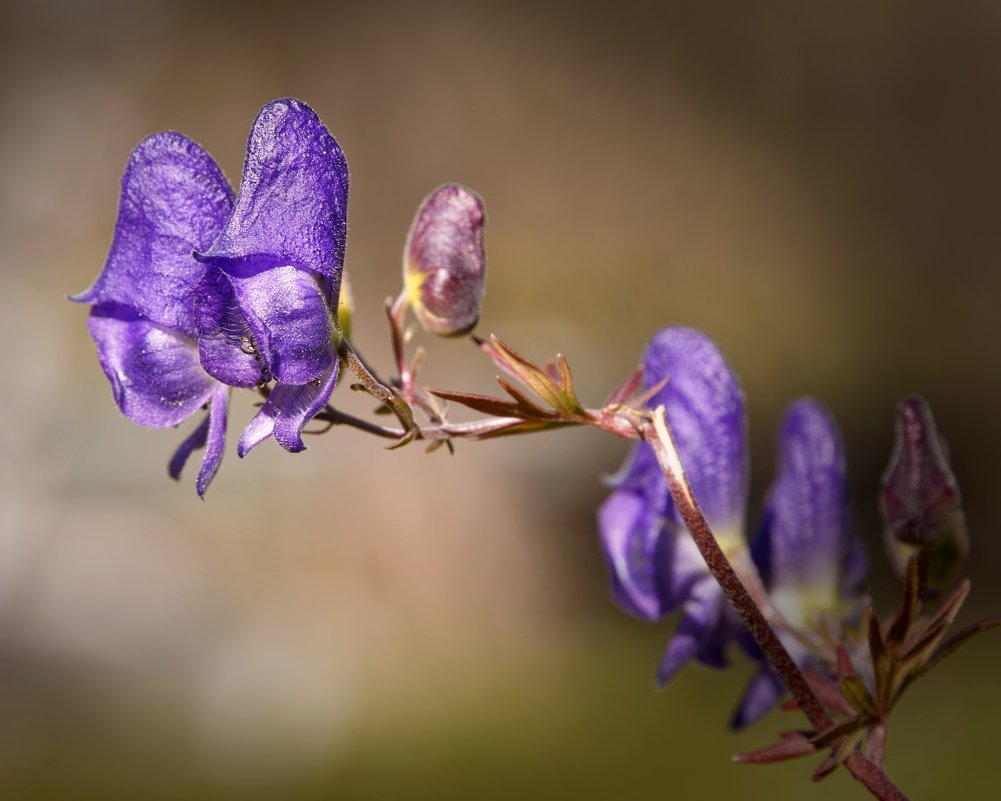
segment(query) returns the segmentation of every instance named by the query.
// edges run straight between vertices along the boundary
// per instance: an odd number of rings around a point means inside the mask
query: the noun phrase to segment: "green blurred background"
[[[875,555],[870,591],[886,605],[895,591],[880,546],[874,494],[891,445],[894,402],[911,390],[929,397],[951,446],[973,537],[973,599],[962,620],[1001,608],[999,345],[1001,6],[987,2],[697,3],[327,3],[322,4],[11,0],[0,3],[0,240],[3,244],[0,325],[6,350],[0,486],[0,799],[455,799],[865,798],[847,775],[812,788],[806,762],[771,768],[734,767],[727,759],[802,721],[780,712],[738,737],[724,726],[751,668],[741,657],[727,674],[691,669],[658,695],[651,676],[672,624],[642,625],[614,609],[593,523],[602,474],[617,469],[626,446],[587,430],[460,447],[456,455],[391,452],[355,431],[333,431],[297,457],[266,444],[241,463],[231,451],[204,504],[195,497],[192,474],[172,484],[164,467],[181,434],[140,429],[118,415],[84,326],[86,311],[63,300],[99,273],[115,221],[119,176],[132,147],[149,132],[176,127],[204,145],[237,181],[248,127],[263,102],[290,94],[310,102],[342,144],[353,174],[347,261],[358,307],[357,342],[373,362],[389,364],[381,301],[398,290],[402,244],[416,204],[440,182],[464,181],[487,200],[490,283],[480,333],[496,332],[536,359],[562,351],[573,363],[583,397],[594,404],[634,366],[650,333],[669,322],[695,325],[714,335],[741,376],[749,399],[754,477],[750,521],[772,473],[774,432],[785,404],[806,392],[826,400],[845,430],[858,524]],[[917,688],[898,711],[888,739],[890,771],[914,799],[996,798],[1001,643],[997,635],[971,647]],[[494,370],[466,342],[433,343],[427,377],[435,386],[490,391]],[[231,439],[253,409],[241,399],[232,413]]]

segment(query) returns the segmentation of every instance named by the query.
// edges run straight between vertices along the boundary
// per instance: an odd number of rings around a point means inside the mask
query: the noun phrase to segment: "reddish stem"
[[[776,672],[783,681],[817,732],[821,734],[834,726],[832,719],[724,554],[710,528],[690,487],[665,418],[664,406],[658,406],[651,417],[640,423],[640,435],[652,448],[664,475],[674,502],[711,573]],[[907,801],[906,797],[892,782],[878,765],[857,750],[848,759],[846,764],[850,771],[880,801]]]

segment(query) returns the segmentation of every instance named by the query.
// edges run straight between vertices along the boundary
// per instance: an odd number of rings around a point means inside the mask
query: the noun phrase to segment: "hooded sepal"
[[[240,191],[234,210],[222,233],[202,258],[213,261],[229,274],[246,276],[287,264],[310,272],[321,278],[329,307],[336,310],[345,250],[348,189],[348,174],[345,158],[336,141],[309,106],[294,99],[280,99],[267,104],[255,120],[249,139]]]
[[[681,327],[668,327],[656,334],[647,349],[644,359],[646,382],[651,386],[668,379],[661,389],[649,402],[651,408],[663,404],[682,464],[695,496],[714,532],[742,530],[749,476],[745,406],[744,395],[738,380],[713,341],[701,332]]]
[[[89,289],[71,299],[112,308],[128,307],[139,317],[192,338],[197,335],[193,296],[205,268],[192,257],[192,251],[208,248],[222,230],[233,206],[232,191],[216,163],[195,143],[177,132],[164,132],[148,137],[134,149],[121,181],[121,195],[114,237],[103,272]]]
[[[829,412],[817,401],[805,397],[792,404],[784,416],[779,435],[777,476],[766,498],[762,524],[752,546],[752,555],[775,604],[787,622],[799,628],[824,630],[856,615],[861,604],[859,588],[867,567],[867,559],[861,542],[853,530],[848,499],[844,451],[839,430]]]

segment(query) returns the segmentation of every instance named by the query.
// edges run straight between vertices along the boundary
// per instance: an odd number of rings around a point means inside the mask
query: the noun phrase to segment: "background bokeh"
[[[632,3],[272,3],[0,1],[0,329],[5,350],[0,498],[0,797],[7,799],[445,799],[864,798],[846,775],[809,788],[807,763],[760,769],[730,765],[728,757],[800,722],[777,712],[748,734],[729,735],[725,720],[752,668],[741,657],[727,674],[691,669],[659,695],[651,675],[672,624],[642,625],[612,607],[593,523],[602,474],[616,470],[627,448],[595,432],[570,431],[425,455],[416,447],[390,453],[357,431],[332,431],[296,457],[269,443],[242,462],[229,453],[205,503],[164,473],[179,432],[143,430],[119,416],[83,325],[87,310],[64,301],[100,271],[115,219],[119,176],[132,147],[149,132],[175,127],[202,143],[237,181],[248,127],[263,102],[290,94],[311,103],[345,148],[352,174],[348,268],[356,295],[359,346],[373,362],[388,364],[381,301],[398,290],[402,243],[417,202],[442,181],[467,182],[487,200],[490,279],[481,332],[496,332],[536,359],[561,350],[573,363],[583,397],[595,403],[634,366],[650,333],[668,322],[695,325],[714,335],[741,376],[749,399],[754,477],[750,521],[772,472],[773,434],[785,404],[806,392],[827,401],[845,430],[858,524],[876,557],[870,590],[886,604],[895,590],[882,560],[874,493],[891,445],[894,402],[911,390],[926,395],[949,439],[974,541],[972,601],[962,620],[1001,607],[999,293],[1001,157],[1001,10],[994,2]],[[996,798],[1001,644],[996,636],[973,646],[908,696],[889,735],[890,771],[914,798]],[[430,343],[428,380],[437,386],[489,391],[494,371],[467,342]],[[232,413],[231,437],[253,410],[246,399]]]

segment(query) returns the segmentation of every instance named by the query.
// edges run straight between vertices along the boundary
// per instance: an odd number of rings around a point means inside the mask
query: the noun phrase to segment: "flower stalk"
[[[425,349],[408,356],[407,312],[433,335],[453,337],[471,333],[479,318],[485,287],[484,207],[478,194],[458,184],[443,184],[422,202],[406,241],[401,294],[385,303],[395,373],[384,381],[348,341],[351,307],[343,281],[348,181],[345,155],[311,108],[291,98],[266,104],[252,126],[239,193],[235,193],[213,160],[196,143],[173,131],[150,136],[135,149],[124,174],[115,236],[104,269],[91,288],[71,299],[91,305],[88,328],[122,414],[143,426],[168,429],[205,410],[209,411],[171,458],[168,473],[176,479],[193,451],[205,450],[195,489],[203,496],[224,455],[230,394],[241,389],[260,392],[263,402],[237,442],[240,458],[270,437],[291,454],[306,449],[301,435],[346,425],[390,441],[389,450],[423,439],[429,452],[461,439],[480,440],[585,425],[637,442],[598,515],[602,547],[611,569],[614,600],[625,612],[652,622],[679,611],[681,619],[658,667],[658,682],[664,684],[690,661],[723,668],[730,644],[739,643],[759,666],[731,723],[736,729],[760,718],[789,692],[814,729],[810,733],[784,731],[778,742],[734,760],[760,764],[831,750],[814,775],[816,781],[843,765],[880,801],[907,801],[883,770],[888,715],[911,684],[972,638],[1001,624],[1001,617],[982,620],[942,643],[971,587],[965,580],[946,593],[968,552],[968,536],[958,486],[927,401],[912,395],[899,404],[896,447],[883,477],[880,507],[891,557],[904,579],[898,611],[881,621],[862,590],[869,559],[851,524],[844,449],[835,418],[816,399],[801,398],[789,407],[780,431],[778,469],[753,542],[745,536],[749,472],[746,402],[738,377],[709,336],[689,328],[669,326],[652,337],[641,367],[629,375],[600,408],[588,408],[578,398],[569,364],[561,354],[541,367],[495,337],[470,339],[497,366],[501,396],[431,389],[417,382]],[[343,369],[400,424],[388,427],[341,411],[328,402]],[[448,422],[449,402],[486,416],[465,424]],[[324,427],[304,431],[311,419]]]
[[[711,573],[748,630],[817,732],[822,735],[834,728],[834,722],[822,703],[756,603],[719,545],[698,505],[687,479],[661,405],[642,425],[640,435],[652,448],[665,477],[672,497]],[[906,801],[907,797],[893,783],[878,764],[855,750],[844,762],[852,774],[880,801]]]

